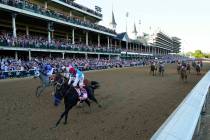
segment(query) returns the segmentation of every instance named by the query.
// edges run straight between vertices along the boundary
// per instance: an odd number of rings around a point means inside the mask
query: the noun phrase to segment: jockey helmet
[[[52,68],[50,64],[46,64],[48,65],[45,65],[45,70],[50,71]]]
[[[76,72],[75,68],[71,67],[69,70],[69,74],[70,73],[75,75],[76,73]]]

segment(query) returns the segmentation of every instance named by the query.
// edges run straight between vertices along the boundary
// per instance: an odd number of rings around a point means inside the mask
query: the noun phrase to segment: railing
[[[18,42],[16,43],[15,41],[15,45],[8,44],[4,39],[3,41],[0,37],[0,48],[1,46],[6,47],[23,48],[40,49],[58,50],[66,51],[81,52],[87,52],[102,53],[119,54],[121,53],[121,50],[119,49],[110,48],[110,49],[103,47],[105,48],[89,47],[77,47],[77,45],[63,45],[59,46],[53,45],[47,45],[41,42],[38,42],[37,44],[29,42],[30,43],[24,43]]]
[[[201,118],[201,112],[205,112],[206,106],[206,101],[208,96],[210,84],[210,70],[199,82],[191,91],[178,107],[176,109],[162,125],[152,137],[151,140],[191,140],[194,134],[198,134],[199,133]],[[196,129],[197,126],[197,131]]]

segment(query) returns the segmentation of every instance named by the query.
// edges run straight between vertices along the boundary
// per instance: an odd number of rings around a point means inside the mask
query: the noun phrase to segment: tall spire
[[[136,37],[138,32],[137,31],[135,21],[134,23],[134,29],[132,33],[134,33],[134,34]]]
[[[117,26],[115,19],[113,9],[112,10],[112,20],[110,24],[113,29],[115,30],[116,28],[116,24]]]

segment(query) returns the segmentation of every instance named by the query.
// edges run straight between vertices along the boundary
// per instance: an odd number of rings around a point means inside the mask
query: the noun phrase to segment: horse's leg
[[[65,117],[64,125],[65,124],[67,124],[68,114],[70,109],[66,112]],[[67,107],[65,104],[65,111]]]
[[[37,95],[38,96],[40,96],[46,87],[45,85],[42,85],[42,89],[40,91]]]
[[[91,111],[90,101],[87,99],[83,101],[85,101],[85,102],[89,107],[90,113]]]
[[[38,90],[43,86],[41,85],[37,87],[36,91],[36,95],[38,98]]]
[[[88,94],[88,98],[96,103],[98,106],[99,107],[101,108],[102,106],[97,100],[95,97],[94,92],[92,88],[88,88],[89,93]]]
[[[65,110],[61,115],[59,119],[56,123],[55,127],[57,127],[64,116],[65,115],[66,115],[73,106],[72,104],[71,107],[70,105],[67,109],[66,107]],[[67,116],[68,118],[68,115]],[[67,121],[67,120],[66,119],[66,121]]]

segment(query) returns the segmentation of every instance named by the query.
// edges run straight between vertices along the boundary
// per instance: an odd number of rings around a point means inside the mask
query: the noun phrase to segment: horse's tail
[[[99,82],[95,81],[91,81],[91,87],[94,89],[96,89],[100,87],[100,86]]]

